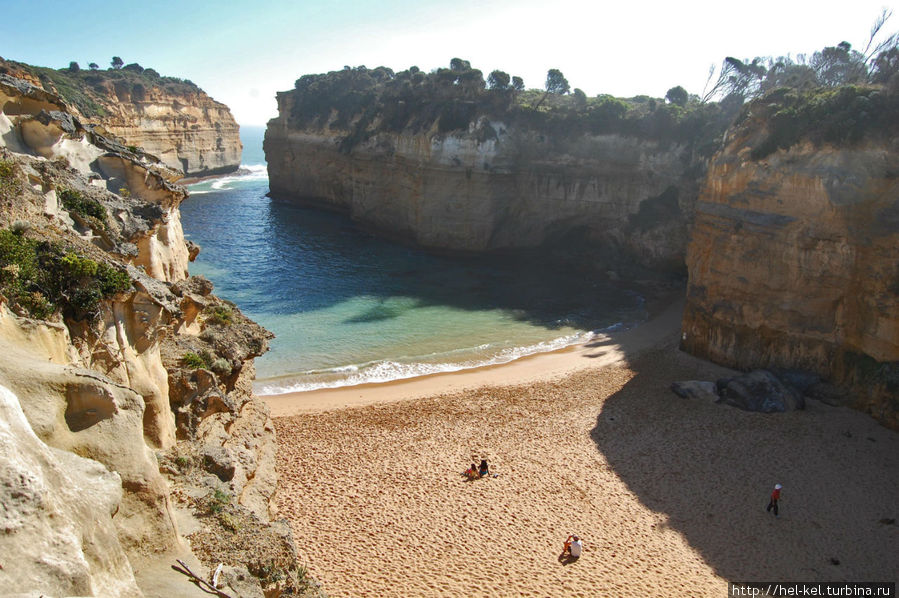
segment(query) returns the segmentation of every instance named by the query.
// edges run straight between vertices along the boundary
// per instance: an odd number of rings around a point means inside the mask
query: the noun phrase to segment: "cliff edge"
[[[16,77],[57,95],[64,100],[69,110],[84,123],[100,127],[104,135],[115,139],[125,146],[139,147],[156,157],[169,168],[181,172],[188,177],[199,177],[233,172],[240,166],[242,147],[239,136],[239,128],[227,106],[214,100],[192,82],[172,77],[160,76],[155,70],[134,64],[104,70],[56,69],[37,67],[0,58],[0,73]]]
[[[264,144],[272,194],[344,212],[359,223],[385,234],[435,251],[478,252],[556,246],[575,251],[588,247],[597,270],[627,271],[634,266],[683,275],[689,220],[698,190],[695,171],[704,169],[703,149],[696,143],[724,132],[717,107],[699,107],[692,112],[648,98],[624,101],[606,96],[585,99],[495,87],[487,90],[480,72],[463,63],[427,75],[414,68],[397,73],[383,67],[347,69],[298,79],[294,90],[277,94],[279,116],[268,123]]]
[[[699,199],[687,257],[689,278],[681,347],[694,354],[734,368],[790,368],[816,374],[843,388],[836,399],[868,412],[890,428],[899,429],[899,150],[896,124],[899,120],[899,84],[886,89],[854,87],[806,91],[780,90],[748,105],[736,125],[729,131],[726,146],[713,158]]]
[[[0,74],[0,353],[0,493],[4,533],[0,539],[0,585],[5,593],[38,593],[55,596],[206,596],[172,567],[177,559],[208,582],[220,563],[217,585],[231,597],[316,592],[298,564],[289,528],[271,509],[276,486],[274,429],[265,404],[252,395],[253,358],[265,352],[270,334],[213,294],[210,281],[189,275],[187,265],[200,249],[184,240],[178,207],[188,194],[171,181],[181,176],[141,149],[124,147],[68,111],[63,99],[26,81]]]

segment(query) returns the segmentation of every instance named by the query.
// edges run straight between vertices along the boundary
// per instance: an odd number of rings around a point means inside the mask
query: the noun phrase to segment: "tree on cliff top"
[[[111,66],[115,69],[120,69],[124,64],[123,60],[119,57],[114,55],[111,61]]]
[[[545,85],[545,88],[548,93],[553,93],[563,95],[569,93],[570,89],[569,83],[560,70],[556,69],[550,69],[547,74]]]
[[[546,91],[534,108],[535,109],[539,108],[551,93],[562,95],[567,94],[570,90],[570,85],[560,70],[556,69],[551,69],[547,72],[547,76],[545,86]]]
[[[686,106],[689,96],[688,92],[681,86],[677,86],[668,90],[666,94],[666,100],[672,104],[683,107]]]
[[[487,88],[503,91],[509,89],[510,80],[510,76],[505,72],[498,70],[494,70],[489,74],[487,81]]]

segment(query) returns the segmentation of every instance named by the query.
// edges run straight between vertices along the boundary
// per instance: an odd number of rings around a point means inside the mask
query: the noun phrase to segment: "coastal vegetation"
[[[755,160],[806,138],[816,143],[851,143],[870,133],[894,135],[899,93],[899,37],[895,34],[877,42],[890,13],[884,12],[874,25],[864,51],[857,51],[846,41],[806,56],[756,57],[752,59],[725,58],[720,69],[711,69],[706,87],[701,95],[691,94],[680,85],[669,89],[663,98],[643,96],[622,99],[605,94],[590,97],[570,83],[559,69],[549,69],[543,89],[526,89],[521,78],[496,69],[486,77],[468,61],[454,57],[447,68],[439,68],[427,73],[414,66],[398,72],[383,66],[370,69],[361,65],[323,74],[302,75],[295,83],[290,121],[291,127],[329,129],[343,133],[340,149],[347,154],[360,143],[382,132],[434,132],[441,134],[468,130],[483,117],[510,126],[519,125],[545,135],[617,134],[658,141],[684,143],[705,158],[717,149],[727,125],[756,114],[770,117],[771,135],[752,152]],[[483,141],[497,136],[497,131],[488,126],[476,128]]]
[[[2,229],[0,233],[0,291],[8,300],[11,308],[19,314],[39,319],[48,319],[60,310],[64,315],[78,319],[97,316],[101,299],[106,299],[131,288],[131,280],[126,272],[104,262],[85,257],[65,248],[60,244],[25,237],[24,232]]]
[[[368,68],[361,66],[323,74],[305,75],[295,82],[293,107],[290,117],[292,126],[326,128],[346,132],[340,149],[349,153],[355,145],[380,132],[427,131],[434,129],[441,134],[466,130],[482,116],[511,126],[517,125],[546,134],[565,135],[586,131],[595,134],[614,133],[664,141],[694,143],[706,151],[713,149],[710,142],[721,135],[731,116],[716,103],[703,103],[695,96],[686,101],[679,96],[672,101],[645,96],[623,99],[604,94],[588,98],[580,88],[569,94],[570,85],[558,68],[548,71],[545,89],[524,89],[523,80],[501,71],[493,71],[485,82],[482,72],[466,61],[454,58],[449,67],[426,73],[414,66],[396,73],[387,67]],[[496,136],[497,132],[488,126],[481,133],[485,140]]]
[[[58,191],[59,198],[64,208],[70,212],[73,212],[87,219],[94,219],[105,225],[108,217],[106,210],[97,200],[86,197],[80,192],[74,189],[64,188]]]
[[[158,88],[171,95],[186,95],[199,93],[199,88],[191,81],[175,77],[163,76],[151,68],[146,68],[136,63],[125,64],[120,57],[113,57],[110,68],[103,70],[92,62],[89,70],[82,70],[76,61],[71,62],[68,67],[57,69],[29,65],[12,61],[0,61],[0,74],[14,74],[23,72],[40,81],[45,89],[56,92],[68,103],[74,106],[86,117],[102,117],[106,115],[102,98],[112,95],[127,94],[139,101],[147,97],[148,90]]]

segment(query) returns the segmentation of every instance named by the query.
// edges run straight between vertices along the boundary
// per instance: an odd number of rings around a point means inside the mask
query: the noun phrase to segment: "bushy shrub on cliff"
[[[74,189],[64,188],[59,190],[58,196],[61,203],[67,211],[76,213],[84,218],[93,218],[104,224],[107,222],[108,215],[105,208],[96,200],[86,197],[80,192]]]
[[[897,84],[886,88],[847,86],[836,88],[818,88],[807,90],[783,88],[773,91],[747,106],[741,116],[741,121],[751,117],[761,119],[767,131],[767,135],[760,144],[752,149],[751,158],[755,160],[761,159],[780,149],[787,149],[803,140],[809,141],[815,144],[850,145],[870,137],[895,138],[899,133],[899,80]]]
[[[731,114],[723,114],[717,104],[701,104],[694,100],[668,104],[663,100],[621,99],[606,95],[589,98],[582,92],[566,96],[567,83],[554,83],[562,75],[557,70],[552,84],[545,90],[523,90],[522,79],[494,70],[486,83],[481,71],[472,67],[468,61],[453,58],[449,68],[440,68],[426,74],[415,67],[396,73],[385,67],[369,69],[363,66],[323,74],[305,75],[296,81],[290,121],[297,128],[327,128],[344,133],[340,150],[349,152],[359,143],[380,132],[419,132],[435,130],[441,134],[467,130],[483,116],[509,124],[515,124],[550,135],[567,135],[616,133],[658,140],[693,143],[702,146],[722,133]]]
[[[39,319],[47,319],[60,309],[67,317],[81,319],[97,315],[100,301],[131,288],[131,281],[127,272],[69,251],[59,245],[26,237],[21,233],[3,229],[0,233],[0,290],[9,302],[11,308],[18,313]]]

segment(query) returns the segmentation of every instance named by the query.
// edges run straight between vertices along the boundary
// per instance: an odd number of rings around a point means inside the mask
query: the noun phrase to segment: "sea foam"
[[[527,356],[550,352],[591,341],[607,332],[627,327],[620,322],[599,331],[579,332],[525,346],[500,348],[487,345],[410,358],[380,360],[331,368],[305,371],[294,375],[256,381],[254,391],[261,395],[273,395],[375,383],[382,383],[442,373],[447,373],[509,363]],[[461,358],[466,354],[473,357],[467,359]]]

